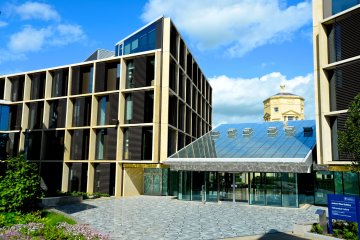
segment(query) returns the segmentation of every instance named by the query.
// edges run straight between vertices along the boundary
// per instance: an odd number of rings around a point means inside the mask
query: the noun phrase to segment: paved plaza
[[[217,239],[250,236],[251,235],[263,235],[266,233],[281,232],[286,233],[291,232],[294,223],[299,222],[311,221],[315,222],[317,219],[315,212],[318,207],[311,206],[307,209],[301,209],[274,207],[252,206],[241,203],[221,202],[223,203],[206,203],[185,201],[181,201],[167,197],[145,196],[118,198],[104,198],[96,200],[87,200],[80,204],[76,204],[57,207],[57,209],[66,213],[73,217],[82,223],[87,224],[104,233],[108,233],[114,239]]]

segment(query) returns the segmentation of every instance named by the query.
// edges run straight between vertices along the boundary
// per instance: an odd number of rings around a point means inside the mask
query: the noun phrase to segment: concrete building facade
[[[338,140],[337,131],[343,129],[347,116],[348,107],[358,93],[360,93],[360,83],[358,80],[360,76],[360,39],[359,35],[360,17],[360,1],[324,1],[318,0],[314,2],[313,12],[314,26],[314,61],[315,75],[316,118],[318,126],[318,138],[317,142],[318,152],[318,163],[327,165],[331,168],[337,166],[345,166],[350,164],[346,155],[338,151]]]
[[[285,121],[300,120],[304,120],[304,98],[300,96],[291,93],[285,92],[285,85],[281,84],[280,87],[280,92],[268,98],[263,101],[264,107],[264,121]]]
[[[212,113],[211,100],[212,88],[174,25],[169,18],[160,17],[116,44],[114,53],[109,58],[109,51],[98,50],[84,62],[51,68],[0,76],[0,98],[6,101],[1,106],[1,145],[2,158],[15,155],[20,151],[24,151],[28,160],[38,164],[42,178],[42,186],[50,192],[66,191],[101,192],[116,196],[128,196],[142,194],[167,195],[168,169],[162,163],[167,157],[207,132],[211,129]]]
[[[349,105],[353,100],[356,95],[360,93],[360,16],[360,1],[356,0],[345,1],[337,0],[315,0],[313,3],[313,31],[314,53],[314,72],[315,94],[315,104],[317,131],[317,165],[313,167],[317,172],[317,176],[323,179],[327,179],[327,183],[321,187],[328,190],[323,193],[334,193],[354,195],[359,195],[359,173],[350,172],[349,167],[351,162],[347,154],[343,153],[338,150],[338,131],[344,129]]]

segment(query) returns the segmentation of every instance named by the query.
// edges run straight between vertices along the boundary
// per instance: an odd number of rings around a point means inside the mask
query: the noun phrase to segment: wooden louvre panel
[[[109,129],[105,129],[104,144],[104,155],[103,159],[110,160],[115,160],[116,158],[116,152],[117,134],[117,129],[113,128],[107,128]]]
[[[60,130],[55,131],[45,131],[43,137],[44,135],[43,148],[43,155],[42,159],[45,160],[63,160],[64,154],[64,131],[62,130]]]
[[[98,62],[96,66],[96,70],[95,87],[95,91],[98,92],[102,92],[106,90],[105,85],[105,63],[101,62]]]
[[[92,191],[96,192],[105,193],[110,195],[114,195],[115,177],[115,164],[111,163],[100,163],[102,164],[97,164],[95,165],[94,186],[94,190]]]
[[[72,76],[71,93],[72,95],[76,95],[80,93],[79,91],[80,89],[80,68],[78,67],[74,67],[72,71]]]
[[[38,131],[36,132],[29,132],[27,138],[28,136],[28,146],[27,159],[30,160],[40,160],[41,144],[42,132],[38,132]]]
[[[45,88],[45,84],[46,74],[44,73],[37,73],[30,76],[31,80],[31,91],[30,98],[33,99],[39,99],[44,98]]]
[[[328,27],[328,34],[329,56],[329,61],[330,63],[346,59],[360,55],[360,13],[359,11],[356,13],[347,15],[336,18],[334,23]]]
[[[23,99],[24,85],[25,77],[23,76],[19,76],[17,77],[11,78],[11,86],[12,84],[11,91],[11,101],[15,102],[16,101],[22,101]]]
[[[133,127],[128,129],[129,133],[129,144],[130,160],[142,160],[142,148],[141,150],[142,144],[142,128],[140,127]]]
[[[69,190],[72,191],[79,191],[86,192],[87,182],[87,170],[88,166],[87,163],[72,163],[70,168],[69,181]]]
[[[107,64],[106,73],[106,83],[105,90],[109,91],[113,90],[117,90],[117,62],[113,63],[111,63]]]
[[[145,96],[145,92],[134,92],[133,94],[132,92],[133,108],[133,118],[131,121],[131,123],[144,123],[144,114]]]
[[[38,129],[42,128],[43,108],[43,102],[33,102],[29,104],[29,109],[28,128],[30,129]]]
[[[61,100],[56,100],[51,102],[50,105],[49,124],[49,128],[61,128],[65,127],[66,109],[66,99],[59,99]]]
[[[331,107],[331,111],[335,111],[348,109],[349,105],[353,101],[355,96],[360,92],[360,81],[359,83],[360,75],[360,61],[356,61],[349,64],[337,67],[335,70],[333,75],[330,81]]]
[[[146,57],[138,57],[134,59],[134,82],[135,88],[144,87],[146,86]]]
[[[109,95],[109,112],[107,111],[109,114],[107,114],[109,117],[109,124],[112,125],[117,124],[118,118],[118,109],[119,95],[117,94],[113,94]]]
[[[89,139],[89,130],[74,130],[74,132],[72,134],[71,143],[72,141],[71,148],[71,160],[86,160],[88,159]]]

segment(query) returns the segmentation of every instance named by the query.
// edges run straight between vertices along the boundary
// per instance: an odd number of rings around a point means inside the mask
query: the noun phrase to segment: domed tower
[[[264,121],[281,121],[300,120],[304,120],[304,98],[300,96],[290,93],[285,92],[285,85],[281,83],[280,88],[280,92],[270,97],[263,101],[264,105]]]

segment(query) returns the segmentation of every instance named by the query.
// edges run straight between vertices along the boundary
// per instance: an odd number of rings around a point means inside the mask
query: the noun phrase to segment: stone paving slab
[[[280,232],[284,233],[292,231],[293,224],[297,222],[311,221],[316,222],[319,217],[314,213],[319,207],[312,206],[307,209],[289,208],[261,206],[252,206],[241,203],[221,202],[223,203],[207,203],[184,201],[168,198],[170,197],[144,196],[135,196],[137,197],[117,198],[105,198],[93,200],[87,200],[82,203],[57,207],[57,209],[68,214],[82,222],[90,225],[100,231],[109,234],[114,239],[211,239],[219,239],[249,236]]]

